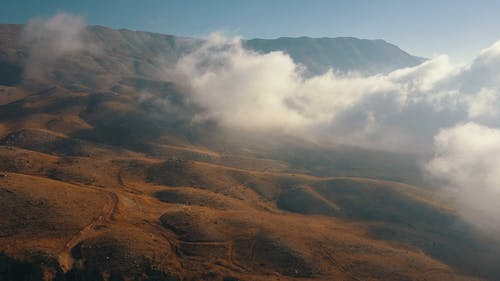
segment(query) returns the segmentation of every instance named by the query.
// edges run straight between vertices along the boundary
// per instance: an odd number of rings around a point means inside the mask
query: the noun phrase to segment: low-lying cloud
[[[168,68],[166,77],[184,85],[194,101],[206,109],[203,117],[215,119],[226,128],[259,131],[277,130],[313,138],[327,138],[334,141],[392,150],[428,151],[432,146],[433,137],[442,128],[469,121],[485,122],[490,125],[498,123],[498,76],[500,65],[500,42],[484,50],[471,64],[464,66],[452,66],[446,56],[439,56],[416,67],[397,70],[388,74],[383,74],[366,77],[354,74],[338,74],[333,69],[321,75],[307,78],[302,75],[303,67],[294,63],[288,55],[282,52],[262,54],[245,49],[238,38],[228,38],[215,34],[208,38],[205,44],[195,51],[181,58],[175,67]]]
[[[227,129],[242,129],[262,133],[279,131],[290,134],[382,149],[422,152],[433,156],[425,166],[425,170],[432,179],[437,180],[456,194],[459,202],[469,210],[475,205],[475,213],[493,217],[499,209],[496,205],[500,189],[500,41],[485,49],[470,64],[457,66],[451,64],[447,56],[439,56],[414,67],[396,70],[390,73],[365,77],[354,74],[341,75],[332,70],[315,77],[303,77],[303,67],[294,63],[288,55],[282,52],[274,52],[263,54],[244,49],[239,38],[230,39],[217,34],[208,38],[205,44],[197,50],[181,58],[176,66],[168,69],[166,77],[183,85],[188,91],[192,100],[206,109],[203,117],[215,119]]]
[[[25,67],[25,78],[37,78],[41,76],[46,72],[46,68],[63,56],[74,54],[89,48],[88,43],[84,40],[85,24],[84,18],[79,16],[63,13],[59,13],[52,17],[47,19],[38,18],[30,20],[24,28],[21,38],[21,43],[27,48],[28,56]]]
[[[464,214],[473,218],[481,225],[487,224],[500,223],[498,216],[498,207],[497,203],[500,199],[500,129],[491,128],[471,122],[444,129],[435,136],[435,154],[433,159],[426,164],[426,169],[431,176],[440,181],[443,185],[463,207]]]
[[[400,69],[387,74],[364,76],[353,74],[339,74],[333,69],[321,75],[307,77],[303,66],[297,64],[284,52],[272,52],[263,54],[245,49],[240,38],[227,38],[219,34],[214,34],[192,52],[181,57],[175,65],[166,65],[164,77],[185,89],[190,100],[205,109],[193,119],[214,120],[227,130],[242,130],[263,134],[280,132],[306,138],[325,140],[387,150],[422,152],[434,155],[424,167],[427,173],[457,194],[457,199],[469,208],[493,218],[499,208],[495,206],[500,190],[500,41],[485,49],[469,64],[457,66],[451,64],[447,56],[438,56],[415,67]],[[25,77],[36,78],[43,74],[46,67],[62,57],[80,52],[91,47],[85,40],[85,24],[83,18],[61,13],[49,19],[35,19],[26,24],[21,40],[29,50]],[[162,102],[147,92],[138,95],[138,101]],[[172,111],[170,103],[161,103],[161,108]]]

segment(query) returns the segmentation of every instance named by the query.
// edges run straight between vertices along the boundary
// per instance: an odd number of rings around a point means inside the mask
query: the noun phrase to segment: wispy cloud
[[[26,78],[37,78],[45,74],[46,68],[60,58],[66,55],[74,54],[89,48],[89,45],[84,41],[85,22],[83,17],[73,15],[65,13],[59,13],[52,17],[47,19],[36,18],[29,21],[24,28],[21,39],[21,42],[27,47],[28,53],[28,57],[25,68],[25,74]]]

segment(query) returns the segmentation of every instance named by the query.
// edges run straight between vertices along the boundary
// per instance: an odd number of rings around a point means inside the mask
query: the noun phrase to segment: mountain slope
[[[245,44],[248,48],[261,52],[266,53],[273,51],[282,51],[289,54],[293,58],[295,62],[303,65],[308,69],[309,73],[314,75],[323,73],[331,68],[336,71],[343,72],[358,72],[364,74],[371,74],[384,73],[401,68],[415,66],[423,62],[425,59],[408,54],[393,44],[388,43],[383,40],[369,40],[350,37],[324,38],[318,38],[302,37],[296,38],[283,37],[275,39],[254,39],[246,41]]]
[[[96,27],[88,28],[85,37],[93,44],[100,45],[100,53],[89,50],[59,58],[46,66],[40,78],[30,80],[23,76],[29,49],[18,42],[21,26],[3,26],[0,30],[0,60],[4,69],[18,69],[15,79],[2,79],[0,94],[0,280],[274,280],[497,280],[500,274],[497,268],[500,246],[474,233],[449,205],[433,193],[417,187],[380,179],[414,182],[417,172],[412,156],[313,143],[284,136],[269,136],[253,139],[243,135],[227,135],[212,121],[192,122],[201,109],[189,102],[189,98],[174,81],[163,81],[156,75],[158,55],[174,60],[189,47],[170,36]]]
[[[166,65],[172,65],[184,54],[188,53],[201,44],[203,40],[192,38],[186,38],[147,32],[133,31],[124,29],[116,30],[100,26],[91,26],[86,29],[85,40],[91,43],[88,51],[76,58],[64,58],[78,64],[78,68],[70,69],[76,73],[59,73],[59,81],[70,80],[79,73],[86,71],[98,72],[102,74],[131,75],[137,75],[152,78],[158,78],[158,72]],[[309,74],[320,74],[331,68],[341,72],[358,72],[364,74],[373,74],[387,72],[404,67],[410,67],[422,63],[424,59],[410,55],[397,47],[382,40],[369,40],[346,37],[332,38],[311,38],[307,37],[291,38],[282,38],[274,39],[251,39],[243,42],[246,47],[259,52],[283,51],[291,56],[294,61],[307,67]],[[22,25],[0,25],[0,47],[4,50],[0,54],[0,85],[12,85],[21,81],[22,72],[18,65],[26,63],[27,46],[23,46],[19,39],[22,32]],[[98,84],[103,82],[93,80],[93,77],[86,77],[88,84]],[[105,53],[107,57],[104,61],[99,54]],[[102,51],[96,53],[91,50],[96,47]]]

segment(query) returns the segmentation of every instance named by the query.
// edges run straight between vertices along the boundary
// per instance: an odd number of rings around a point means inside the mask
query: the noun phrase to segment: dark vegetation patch
[[[147,262],[144,260],[135,262],[133,267],[129,267],[131,263],[124,263],[127,259],[128,254],[127,251],[127,247],[114,238],[106,236],[100,236],[98,237],[85,240],[76,245],[71,251],[72,256],[77,260],[83,260],[86,268],[96,269],[98,271],[115,271],[124,272],[129,269],[131,270],[144,271],[147,267]]]
[[[167,272],[159,271],[154,268],[150,259],[144,256],[134,253],[127,245],[111,236],[105,235],[88,239],[81,242],[71,249],[71,255],[78,263],[83,264],[83,267],[74,269],[74,275],[78,277],[87,275],[96,276],[104,272],[110,273],[110,278],[116,278],[111,280],[122,280],[126,277],[132,277],[132,280],[151,280],[170,281],[179,280],[177,277]],[[83,279],[86,280],[94,280],[92,279]]]
[[[89,156],[89,154],[85,151],[83,142],[79,140],[57,136],[44,131],[28,129],[17,131],[10,134],[0,140],[0,145],[13,146],[44,153],[57,155],[72,156]]]
[[[22,261],[10,257],[0,252],[0,280],[5,281],[43,281],[43,272],[40,266],[36,265],[35,263]]]
[[[0,187],[0,226],[0,237],[5,237],[29,235],[54,237],[66,232],[72,226],[67,224],[61,225],[56,218],[60,215],[55,207],[46,200],[32,197]]]
[[[114,270],[110,271],[102,271],[97,267],[93,267],[89,265],[85,265],[82,267],[76,267],[65,273],[56,262],[52,260],[48,261],[37,258],[27,261],[15,259],[0,252],[0,281],[45,281],[47,280],[44,276],[44,272],[51,272],[52,278],[48,280],[53,281],[122,281],[126,280],[143,281],[179,281],[179,278],[167,272],[156,270],[149,266],[139,273],[127,275],[122,272]],[[110,276],[107,280],[103,278],[105,272]]]
[[[214,194],[207,191],[195,191],[185,188],[185,190],[175,189],[158,191],[154,195],[156,198],[163,202],[175,204],[194,205],[203,206],[212,208],[217,209],[227,209],[230,205],[219,198]]]

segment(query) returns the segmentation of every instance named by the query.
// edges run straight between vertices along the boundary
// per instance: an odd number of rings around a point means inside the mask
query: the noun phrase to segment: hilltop
[[[500,278],[497,263],[500,257],[500,244],[476,232],[447,201],[431,190],[418,186],[421,181],[415,155],[374,150],[352,146],[317,142],[278,134],[264,137],[239,133],[226,134],[215,120],[192,121],[203,109],[192,103],[182,86],[157,74],[166,65],[174,63],[186,52],[201,43],[196,39],[94,26],[85,29],[85,49],[55,58],[38,69],[36,77],[26,77],[32,49],[21,41],[22,25],[0,25],[0,126],[0,277],[9,280],[405,280],[493,280]],[[390,47],[395,53],[380,51],[391,58],[386,67],[410,66],[420,60]],[[358,39],[334,39],[327,44],[343,41],[339,48],[346,53],[359,51],[345,47]],[[354,59],[341,70],[363,69]],[[364,46],[387,46],[383,41],[361,41]],[[274,40],[257,51],[267,52],[273,48]],[[339,52],[320,44],[330,52]],[[398,59],[399,54],[407,59],[403,62]]]

